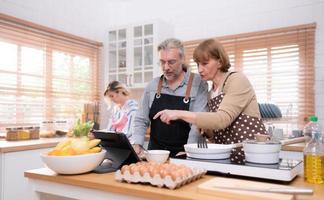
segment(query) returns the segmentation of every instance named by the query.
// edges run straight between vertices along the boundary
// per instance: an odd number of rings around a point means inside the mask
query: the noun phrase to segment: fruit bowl
[[[62,156],[48,155],[48,153],[45,153],[41,154],[41,158],[48,168],[59,174],[78,174],[85,173],[91,171],[101,164],[104,158],[106,152],[105,150],[101,150],[101,152],[95,153],[91,153],[76,155],[66,156]]]

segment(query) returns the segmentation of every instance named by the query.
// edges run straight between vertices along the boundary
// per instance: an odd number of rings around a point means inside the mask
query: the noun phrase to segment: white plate
[[[231,151],[231,149],[236,145],[232,144],[218,144],[208,143],[208,148],[198,148],[196,143],[192,144],[188,144],[184,145],[184,148],[187,153],[204,154],[212,154],[227,153]]]
[[[187,152],[187,157],[201,159],[226,159],[230,157],[230,153],[232,152],[222,153],[215,153],[211,154],[197,153],[191,153]]]

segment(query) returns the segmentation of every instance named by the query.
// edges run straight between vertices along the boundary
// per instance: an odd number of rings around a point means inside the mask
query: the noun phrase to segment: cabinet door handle
[[[128,75],[128,79],[127,82],[128,80],[128,85],[131,86],[132,86],[132,74],[130,74]]]

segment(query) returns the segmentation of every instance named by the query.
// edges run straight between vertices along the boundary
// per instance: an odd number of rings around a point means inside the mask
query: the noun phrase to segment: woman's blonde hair
[[[118,81],[112,81],[108,84],[107,88],[104,93],[104,96],[106,96],[108,92],[114,92],[119,93],[120,91],[123,95],[128,96],[130,95],[130,92],[129,91],[124,84],[123,84]]]
[[[223,46],[217,41],[213,39],[207,39],[199,44],[195,49],[193,54],[193,58],[196,63],[200,63],[208,61],[210,59],[220,60],[221,66],[220,70],[223,72],[228,72],[228,71],[231,66],[228,55],[225,50]]]

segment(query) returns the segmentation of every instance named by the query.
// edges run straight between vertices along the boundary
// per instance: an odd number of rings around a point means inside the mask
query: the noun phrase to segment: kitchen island
[[[21,200],[23,196],[25,200],[26,199],[30,199],[26,196],[29,193],[27,180],[24,177],[24,171],[37,168],[43,167],[44,165],[40,157],[40,153],[47,152],[51,148],[55,146],[63,138],[43,138],[39,139],[30,140],[14,141],[7,141],[4,139],[0,139],[0,171],[1,175],[0,186],[0,200]]]
[[[34,194],[33,199],[36,200],[41,199],[41,193],[56,195],[71,198],[84,200],[89,199],[103,200],[110,199],[152,199],[161,200],[177,199],[184,200],[189,199],[210,200],[221,199],[219,200],[230,199],[234,198],[217,197],[217,196],[198,192],[198,185],[199,185],[218,176],[205,175],[203,178],[174,190],[170,190],[165,188],[159,188],[148,185],[140,184],[132,184],[117,182],[114,178],[114,173],[100,174],[90,173],[79,175],[58,175],[54,172],[46,168],[41,168],[27,171],[26,170],[25,175],[29,180],[30,187]],[[295,199],[301,199],[318,200],[323,198],[324,194],[323,185],[316,185],[305,183],[303,177],[299,176],[288,185],[300,187],[310,187],[314,189],[314,195],[297,195]],[[245,199],[243,196],[237,195],[234,199]]]

